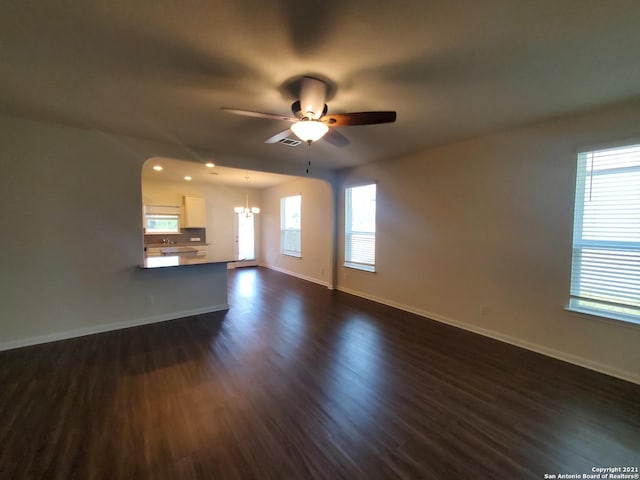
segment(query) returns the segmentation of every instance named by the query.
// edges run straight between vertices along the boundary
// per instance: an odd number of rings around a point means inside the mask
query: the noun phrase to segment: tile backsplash
[[[155,245],[163,243],[163,239],[167,239],[171,243],[179,244],[180,243],[194,243],[192,244],[201,243],[206,243],[206,228],[191,228],[189,229],[181,229],[181,233],[177,234],[154,234],[150,235],[146,234],[144,236],[144,245]],[[199,242],[192,242],[190,238],[200,238]]]

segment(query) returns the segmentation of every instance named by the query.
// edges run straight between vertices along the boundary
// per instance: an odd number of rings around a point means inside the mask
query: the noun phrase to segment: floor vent
[[[288,146],[295,147],[301,144],[302,143],[301,141],[290,138],[286,138],[279,140],[279,142],[277,142]]]

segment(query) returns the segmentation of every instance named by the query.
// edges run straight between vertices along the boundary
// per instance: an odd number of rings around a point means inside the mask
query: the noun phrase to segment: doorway
[[[237,214],[237,260],[244,261],[255,260],[255,218],[253,214]]]

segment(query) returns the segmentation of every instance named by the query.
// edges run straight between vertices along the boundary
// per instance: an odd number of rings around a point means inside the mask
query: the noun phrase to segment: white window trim
[[[371,265],[356,263],[349,262],[345,261],[342,265],[347,268],[359,270],[372,273],[376,273],[376,267],[375,265]]]
[[[640,321],[634,318],[607,312],[606,314],[600,310],[592,310],[571,304],[565,307],[566,311],[582,316],[593,317],[601,321],[606,320],[620,324],[620,323],[633,326],[640,326]]]
[[[578,204],[578,195],[586,189],[584,183],[579,184],[587,180],[580,177],[579,162],[576,161],[576,171],[575,189],[572,230],[573,236],[572,246],[573,250],[571,268],[573,273],[574,265],[575,248],[577,245],[581,249],[587,247],[629,248],[634,251],[638,250],[638,242],[633,241],[575,240],[577,230],[583,227],[577,223],[583,218],[584,200],[580,199],[581,204]],[[634,328],[640,324],[640,316],[591,307],[583,303],[598,303],[602,305],[610,303],[602,300],[591,300],[587,298],[583,298],[570,294],[569,304],[564,308],[568,312],[589,318],[594,318],[601,321],[606,320]],[[630,141],[600,144],[576,151],[576,160],[582,154],[588,154],[592,152],[629,147],[640,145],[640,139],[634,139]],[[591,173],[591,175],[603,175],[613,170],[618,171],[626,170],[635,172],[640,170],[640,166],[632,166],[630,167],[616,167]],[[611,303],[612,306],[626,307],[622,304]],[[574,280],[572,272],[570,290]]]
[[[375,217],[376,228],[376,232],[373,233],[375,241],[374,254],[377,261],[377,193],[378,181],[372,181],[370,182],[366,182],[354,184],[349,184],[344,186],[345,197],[344,198],[345,203],[344,214],[344,259],[343,266],[347,268],[358,270],[370,273],[376,273],[376,264],[368,264],[359,262],[347,261],[347,254],[348,250],[347,243],[347,239],[350,233],[351,235],[359,233],[369,234],[372,232],[363,232],[353,231],[349,232],[347,225],[348,214],[347,211],[347,190],[359,187],[374,185],[376,186],[376,213]]]
[[[180,215],[169,214],[165,214],[145,213],[144,218],[145,223],[144,224],[145,235],[175,235],[181,233],[181,222]],[[149,231],[148,223],[149,217],[157,216],[155,215],[160,215],[176,222],[177,226],[177,230],[161,230]]]
[[[280,199],[280,209],[281,207],[280,216],[280,254],[290,257],[297,258],[302,258],[302,237],[301,235],[302,231],[301,224],[299,229],[290,229],[283,228],[283,221],[285,213],[284,209],[285,199],[293,197],[300,197],[300,214],[302,217],[302,193],[299,193],[291,195],[286,195]],[[299,236],[299,251],[285,249],[283,243],[284,236],[284,232],[297,232]]]
[[[599,312],[595,312],[581,309],[567,305],[564,307],[564,311],[575,317],[600,322],[606,322],[619,327],[625,327],[633,329],[640,327],[640,323],[638,321],[625,319],[616,318],[612,316],[604,316]]]
[[[157,205],[144,205],[143,210],[143,226],[145,235],[161,235],[180,234],[182,225],[181,212],[180,206],[172,205]],[[147,231],[147,223],[148,217],[153,215],[162,215],[177,220],[177,230],[157,231]]]

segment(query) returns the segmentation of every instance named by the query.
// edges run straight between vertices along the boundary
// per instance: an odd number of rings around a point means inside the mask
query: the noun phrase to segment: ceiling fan
[[[341,146],[349,145],[349,141],[332,127],[380,124],[396,122],[396,111],[375,111],[331,114],[327,114],[328,108],[325,102],[327,94],[327,85],[324,81],[311,77],[302,77],[300,92],[300,99],[294,102],[291,107],[293,116],[281,115],[225,107],[221,109],[227,112],[239,115],[292,122],[291,128],[280,132],[266,140],[265,143],[276,143],[290,136],[291,131],[299,138],[309,144],[322,138],[328,133],[325,139],[334,145]]]

